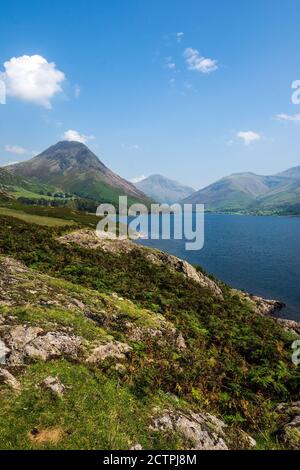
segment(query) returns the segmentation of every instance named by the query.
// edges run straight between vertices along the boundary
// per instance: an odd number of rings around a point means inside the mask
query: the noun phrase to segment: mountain
[[[252,173],[238,173],[225,177],[214,183],[196,192],[182,201],[184,203],[200,203],[205,204],[207,210],[214,211],[227,211],[269,212],[288,213],[300,210],[300,167],[295,167],[278,174],[269,176],[263,176]]]
[[[291,179],[299,179],[300,181],[300,166],[296,166],[289,169],[278,174],[278,176]]]
[[[129,202],[149,202],[148,198],[132,184],[114,173],[102,163],[94,153],[84,144],[77,142],[62,141],[50,147],[40,154],[27,161],[5,167],[11,174],[27,178],[33,178],[37,181],[55,186],[63,191],[75,194],[84,198],[94,199],[98,202],[103,202],[118,203],[118,195],[127,195],[129,198]]]
[[[184,200],[184,202],[191,203],[201,203],[206,205],[209,210],[238,209],[247,207],[259,196],[267,192],[276,182],[276,177],[275,179],[250,173],[239,173],[225,177],[201,190],[196,192]]]
[[[255,201],[255,205],[258,209],[266,211],[276,211],[280,213],[284,213],[291,214],[300,213],[300,165],[289,169],[276,175],[278,182],[271,190],[261,196]]]
[[[172,203],[177,202],[182,199],[187,197],[196,191],[193,188],[183,185],[178,182],[157,174],[150,176],[135,184],[135,186],[146,194],[153,199],[159,202],[164,203]]]

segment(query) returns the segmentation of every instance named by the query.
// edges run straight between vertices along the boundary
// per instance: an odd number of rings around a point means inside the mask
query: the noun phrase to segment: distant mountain
[[[240,211],[257,212],[300,213],[300,166],[299,166],[271,176],[263,176],[252,173],[243,173],[235,174],[225,177],[214,183],[196,192],[182,201],[184,203],[200,203],[205,204],[206,210],[215,211]]]
[[[278,176],[291,179],[296,179],[300,180],[300,166],[295,166],[297,167],[293,167],[287,170],[282,172],[277,175]]]
[[[300,213],[300,167],[296,167],[286,171],[287,172],[280,173],[281,182],[271,190],[264,194],[255,201],[255,207],[266,211],[269,210],[276,210],[285,213]]]
[[[157,174],[148,177],[142,180],[135,184],[135,186],[157,202],[166,203],[170,204],[178,201],[190,195],[196,191],[192,188],[178,183],[178,182]]]
[[[27,161],[5,167],[11,174],[23,177],[33,178],[40,182],[49,184],[68,192],[75,194],[81,197],[93,199],[99,202],[105,202],[118,203],[118,195],[127,195],[129,198],[129,202],[149,202],[148,198],[139,190],[135,186],[108,169],[88,147],[81,143],[77,142],[62,141],[50,147],[42,153]]]

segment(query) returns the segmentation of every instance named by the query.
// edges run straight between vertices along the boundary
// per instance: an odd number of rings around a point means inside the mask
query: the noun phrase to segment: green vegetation
[[[46,449],[127,449],[138,442],[142,444],[144,448],[155,448],[160,449],[179,448],[180,440],[175,436],[165,437],[159,433],[149,432],[147,419],[151,409],[149,405],[140,406],[140,402],[127,385],[121,386],[116,378],[107,379],[106,375],[100,370],[91,370],[84,365],[72,364],[63,360],[46,363],[37,363],[30,366],[23,375],[21,384],[24,392],[17,397],[6,390],[0,390],[1,403],[0,414],[0,449],[34,449],[42,447]],[[58,376],[68,389],[68,399],[54,400],[52,393],[35,386],[49,375]],[[35,428],[42,430],[50,429],[56,442],[52,442],[47,439],[39,444],[34,442],[29,431]]]
[[[232,429],[240,428],[260,437],[260,447],[274,447],[273,433],[277,416],[273,409],[276,403],[298,397],[300,373],[290,360],[290,347],[293,336],[285,331],[271,319],[257,315],[248,304],[226,286],[222,285],[224,300],[214,297],[211,291],[163,265],[153,264],[139,248],[128,253],[113,253],[81,248],[75,244],[67,247],[57,241],[57,237],[71,228],[39,226],[38,230],[23,221],[1,216],[0,239],[0,253],[16,258],[35,270],[58,278],[49,282],[52,288],[67,290],[75,299],[79,295],[97,326],[77,312],[66,312],[62,307],[32,308],[30,299],[24,299],[29,305],[10,311],[23,322],[40,325],[47,329],[47,323],[73,328],[74,332],[91,341],[101,341],[109,336],[119,341],[129,342],[135,353],[128,360],[126,373],[117,379],[121,385],[116,395],[112,396],[116,386],[116,372],[106,365],[89,371],[86,366],[75,367],[63,362],[32,365],[22,378],[28,386],[17,400],[13,408],[12,397],[2,392],[4,404],[1,411],[0,440],[8,447],[28,447],[29,443],[26,433],[31,426],[51,426],[62,421],[64,429],[74,429],[75,415],[85,416],[78,428],[59,445],[64,448],[81,447],[126,448],[132,435],[146,446],[163,448],[171,442],[151,440],[151,434],[143,432],[150,407],[162,396],[176,396],[182,406],[195,410],[205,410],[222,417]],[[73,390],[66,401],[54,403],[34,389],[34,382],[50,373],[51,367]],[[168,329],[170,324],[182,334],[187,347],[181,351],[169,341],[161,342],[154,336],[133,340],[126,330],[128,322],[140,327]],[[124,300],[111,296],[112,291],[129,300]],[[12,441],[7,427],[16,430]],[[22,408],[31,409],[25,420]],[[103,423],[106,418],[107,422],[95,429],[96,423]],[[129,421],[125,430],[124,419]],[[176,438],[172,445],[177,447]]]
[[[12,179],[16,178],[22,181],[26,179],[41,185],[57,188],[61,191],[66,192],[76,197],[91,200],[98,203],[111,203],[117,205],[119,201],[119,195],[128,195],[130,205],[135,202],[142,202],[149,204],[150,200],[132,184],[115,174],[104,165],[91,150],[82,143],[63,141],[54,145],[35,157],[27,161],[12,165],[9,169],[11,174],[8,178]],[[30,190],[31,189],[22,185],[24,189]]]
[[[2,211],[2,215],[9,215],[14,217],[21,218],[24,213],[30,216],[38,216],[42,218],[48,218],[61,219],[64,221],[57,225],[68,225],[68,221],[88,226],[96,227],[96,226],[100,219],[96,215],[83,212],[71,207],[60,207],[44,206],[30,205],[22,203],[13,199],[2,197],[0,193],[0,211]],[[21,217],[17,217],[20,212]],[[43,223],[42,225],[47,225],[47,223]]]
[[[251,173],[245,173],[235,174],[225,177],[203,189],[198,191],[187,198],[186,202],[195,203],[204,203],[207,211],[211,212],[234,213],[238,213],[254,215],[300,215],[300,167],[296,167],[280,174],[271,176],[262,176]]]
[[[75,222],[68,220],[63,220],[58,218],[42,216],[26,213],[22,211],[19,211],[5,207],[0,207],[0,215],[5,215],[17,218],[26,222],[40,225],[55,226],[59,226],[74,225]]]

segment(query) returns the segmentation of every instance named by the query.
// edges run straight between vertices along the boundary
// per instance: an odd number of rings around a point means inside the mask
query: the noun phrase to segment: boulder
[[[6,364],[7,358],[7,356],[10,352],[10,350],[2,340],[0,338],[0,364]]]
[[[55,395],[59,397],[62,397],[65,392],[65,387],[62,383],[58,378],[58,377],[49,376],[40,383],[41,387],[45,389],[49,390]]]
[[[45,334],[41,328],[35,327],[31,327],[24,325],[18,325],[11,329],[8,336],[8,343],[11,350],[11,353],[8,360],[8,364],[13,366],[22,365],[28,359],[41,359],[45,361],[63,356],[66,357],[77,358],[81,347],[81,339],[71,334],[60,331],[49,332]]]
[[[41,359],[45,361],[63,356],[66,357],[70,357],[76,359],[80,351],[81,342],[80,338],[73,335],[70,335],[63,332],[56,331],[54,332],[49,332],[45,335],[39,336],[25,346],[24,351],[25,356],[37,359]]]
[[[9,386],[14,390],[18,392],[20,391],[20,384],[18,380],[7,370],[3,368],[0,368],[0,384],[3,383],[4,383]]]
[[[300,450],[300,401],[289,403],[281,403],[276,407],[276,411],[280,417],[280,424],[276,434],[280,442],[284,444],[285,448],[295,450]]]
[[[214,416],[207,413],[200,413],[186,412],[169,410],[165,410],[153,419],[152,429],[158,430],[164,432],[175,432],[180,434],[183,438],[186,444],[186,448],[190,450],[228,450],[228,446],[226,442],[226,437],[224,429],[227,427],[224,422]]]
[[[88,357],[87,362],[94,363],[102,362],[107,358],[115,358],[119,360],[125,359],[127,354],[133,350],[127,343],[122,343],[117,341],[113,341],[106,344],[97,347],[93,350],[91,355]]]

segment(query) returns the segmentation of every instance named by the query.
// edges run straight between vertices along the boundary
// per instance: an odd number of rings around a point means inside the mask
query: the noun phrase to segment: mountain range
[[[59,201],[56,196],[65,202],[74,200],[91,201],[92,205],[84,204],[87,210],[94,212],[94,207],[99,203],[104,202],[117,204],[119,195],[127,195],[129,204],[136,202],[142,202],[149,206],[153,201],[169,203],[179,202],[184,203],[204,203],[207,211],[216,212],[241,212],[255,214],[300,214],[300,165],[274,175],[264,176],[249,172],[233,174],[223,178],[198,191],[158,174],[151,175],[134,185],[116,174],[101,162],[95,154],[85,145],[79,142],[61,141],[29,160],[0,168],[0,186],[2,199],[6,194],[17,199],[46,199]]]
[[[166,203],[171,204],[179,201],[195,192],[195,189],[188,186],[183,185],[178,182],[165,177],[158,174],[154,174],[142,180],[135,184],[137,188],[154,200],[161,203]]]
[[[127,195],[129,199],[129,203],[136,202],[150,203],[148,197],[144,194],[131,183],[122,178],[107,168],[87,146],[79,142],[61,141],[29,160],[11,165],[6,167],[5,171],[9,172],[12,176],[27,179],[52,186],[66,192],[77,195],[77,196],[94,200],[98,202],[118,203],[118,195]]]
[[[244,211],[252,213],[258,212],[267,213],[300,213],[300,165],[280,173],[269,176],[263,176],[252,173],[237,173],[223,178],[183,199],[181,203],[200,203],[205,204],[206,210],[213,211],[227,212],[234,211]]]

